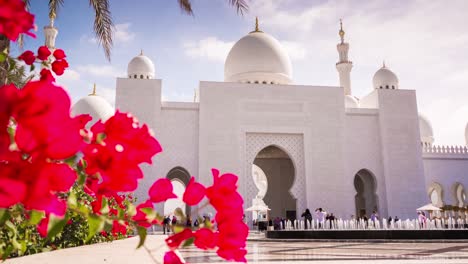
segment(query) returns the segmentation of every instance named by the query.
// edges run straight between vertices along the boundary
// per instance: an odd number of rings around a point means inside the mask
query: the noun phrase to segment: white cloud
[[[205,58],[214,61],[223,62],[226,58],[230,50],[234,44],[234,42],[228,42],[220,40],[215,37],[209,37],[196,41],[192,41],[184,43],[183,47],[185,51],[185,54],[192,58]]]
[[[125,72],[119,70],[114,67],[115,66],[109,65],[104,65],[89,64],[85,65],[81,65],[77,66],[77,70],[81,73],[83,74],[87,74],[96,77],[106,77],[117,78],[115,77],[125,76]]]
[[[288,41],[281,41],[281,43],[284,48],[289,55],[289,56],[291,59],[292,60],[302,60],[306,58],[307,53],[306,49],[302,44],[298,42]]]
[[[122,23],[120,24],[116,24],[114,25],[113,38],[115,44],[123,44],[131,42],[135,37],[135,33],[130,32],[131,23]],[[97,44],[98,42],[96,37],[88,34],[85,34],[80,37],[80,43]]]
[[[121,24],[116,24],[114,28],[114,39],[116,43],[127,43],[131,41],[135,38],[135,34],[129,31],[131,24],[129,23],[123,23]]]

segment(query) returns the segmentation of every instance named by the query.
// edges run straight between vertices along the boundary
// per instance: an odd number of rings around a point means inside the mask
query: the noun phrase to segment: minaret
[[[340,28],[339,35],[342,41],[337,45],[337,49],[339,54],[339,62],[336,63],[336,67],[339,74],[340,84],[344,89],[345,95],[351,95],[351,87],[350,74],[352,67],[352,62],[348,60],[349,43],[344,42],[344,37],[345,33],[342,25],[342,21],[340,18]]]
[[[51,50],[55,50],[55,41],[58,34],[58,30],[54,26],[55,14],[51,14],[50,17],[50,23],[49,25],[44,27],[45,41],[45,45]]]

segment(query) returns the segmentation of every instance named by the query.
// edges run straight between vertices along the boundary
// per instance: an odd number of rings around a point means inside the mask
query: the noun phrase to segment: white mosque
[[[244,198],[246,208],[256,204],[264,204],[271,208],[270,216],[296,218],[307,208],[313,209],[321,207],[343,219],[354,215],[370,215],[375,209],[383,216],[414,217],[418,207],[430,203],[439,207],[447,206],[467,207],[465,186],[468,186],[468,146],[436,146],[431,125],[428,119],[419,115],[415,90],[407,90],[400,86],[397,76],[385,65],[376,71],[368,94],[360,99],[352,95],[350,75],[353,65],[348,56],[349,47],[342,26],[339,32],[341,40],[337,46],[339,60],[336,64],[340,86],[294,85],[291,61],[280,43],[275,38],[259,29],[257,21],[255,30],[240,39],[232,48],[225,61],[224,82],[201,81],[193,102],[162,102],[162,85],[151,60],[142,53],[131,60],[125,77],[117,78],[115,107],[120,110],[131,113],[154,130],[164,149],[163,153],[156,156],[153,165],[144,167],[145,178],[136,193],[140,200],[145,199],[149,186],[158,178],[167,177],[183,189],[191,175],[208,186],[212,181],[211,168],[217,168],[224,172],[231,172],[239,175],[239,189]],[[72,114],[90,113],[94,121],[108,119],[114,112],[112,106],[94,92],[74,104]],[[468,126],[465,133],[468,145]],[[191,208],[184,208],[189,214]]]

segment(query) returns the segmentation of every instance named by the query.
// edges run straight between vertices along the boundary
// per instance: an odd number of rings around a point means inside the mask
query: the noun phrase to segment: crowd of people
[[[174,214],[173,216],[167,215],[168,216],[164,216],[163,223],[162,228],[163,226],[163,234],[168,234],[172,232],[173,234],[174,230],[173,227],[178,226],[183,226],[191,228],[198,228],[200,224],[199,219],[201,219],[202,222],[211,221],[209,215],[204,215],[203,218],[197,218],[196,218],[193,222],[191,217],[189,216],[182,220],[178,219]]]

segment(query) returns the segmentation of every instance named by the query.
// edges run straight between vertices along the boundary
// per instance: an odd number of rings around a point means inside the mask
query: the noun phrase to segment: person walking
[[[170,218],[169,216],[165,216],[163,220],[163,234],[166,234],[166,229],[168,233],[169,232],[169,228]]]
[[[304,217],[305,223],[305,229],[308,229],[308,223],[311,223],[312,219],[312,215],[309,209],[307,208],[304,213],[302,213],[301,217]]]

